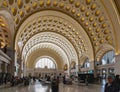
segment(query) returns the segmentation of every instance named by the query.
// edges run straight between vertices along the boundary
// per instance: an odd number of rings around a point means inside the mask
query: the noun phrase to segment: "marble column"
[[[120,75],[120,53],[119,55],[115,55],[115,75],[118,74]]]

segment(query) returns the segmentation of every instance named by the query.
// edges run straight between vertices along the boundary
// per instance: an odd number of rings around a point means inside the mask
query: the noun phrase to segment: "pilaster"
[[[6,62],[5,65],[5,73],[9,72],[7,70],[7,68],[8,64]]]
[[[2,71],[1,67],[2,65],[2,61],[0,61],[0,74]]]

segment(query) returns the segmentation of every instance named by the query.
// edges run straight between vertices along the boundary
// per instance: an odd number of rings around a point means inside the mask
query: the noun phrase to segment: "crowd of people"
[[[44,76],[39,76],[39,82],[40,80],[42,84],[42,82],[45,83],[49,83],[50,82],[52,92],[58,92],[59,90],[59,83],[62,82],[64,83],[62,84],[71,84],[71,81],[68,80],[72,79],[67,75],[60,75],[62,74],[56,75],[52,75],[54,74],[48,75],[47,74]]]
[[[11,79],[10,83],[12,87],[13,86],[20,84],[29,85],[30,79],[30,77],[24,77],[20,78],[16,76],[17,77],[12,76]]]
[[[20,84],[25,85],[29,85],[30,83],[30,85],[34,84],[36,80],[40,81],[42,83],[48,83],[49,82],[51,86],[52,92],[58,92],[59,88],[59,82],[61,81],[65,81],[65,82],[62,83],[66,84],[66,77],[64,75],[64,78],[61,74],[57,75],[52,75],[54,74],[48,75],[47,74],[44,76],[35,77],[33,76],[23,77],[13,76],[9,76],[9,81],[8,80],[6,76],[2,76],[1,79],[2,77],[1,81],[2,79],[2,84],[0,85],[5,84],[7,84],[9,82],[10,84],[10,86],[16,86]]]
[[[73,84],[71,83],[72,81],[73,80],[69,81],[69,79],[73,79],[71,78],[67,75],[68,76],[64,75],[59,74],[61,75],[56,75],[50,74],[52,75],[46,75],[43,77],[44,76],[39,76],[39,78],[28,76],[30,77],[23,77],[21,78],[12,76],[10,82],[11,86],[15,86],[16,85],[24,83],[22,84],[26,85],[33,84],[36,80],[37,79],[41,82],[42,81],[43,82],[47,82],[45,81],[50,82],[51,87],[52,91],[53,92],[58,92],[59,88],[59,83],[62,82],[64,83],[62,84]],[[114,75],[108,75],[107,79],[107,83],[106,83],[104,88],[104,92],[120,92],[120,75],[112,76]],[[86,87],[88,85],[88,81],[86,80],[85,79]],[[4,78],[4,80],[3,80],[6,85],[7,80],[6,82],[5,80],[7,78]],[[86,78],[87,80],[87,77]]]

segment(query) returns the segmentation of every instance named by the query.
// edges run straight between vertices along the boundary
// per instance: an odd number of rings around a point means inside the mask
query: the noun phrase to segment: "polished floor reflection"
[[[0,92],[51,92],[51,90],[50,86],[46,85],[47,84],[42,84],[38,82],[35,82],[37,83],[27,86],[20,85],[15,87],[8,87],[2,88],[1,87]],[[103,86],[97,85],[99,84],[95,85],[96,84],[92,85],[86,86],[84,84],[78,85],[65,85],[61,83],[59,86],[59,92],[103,92],[103,88],[104,90]]]

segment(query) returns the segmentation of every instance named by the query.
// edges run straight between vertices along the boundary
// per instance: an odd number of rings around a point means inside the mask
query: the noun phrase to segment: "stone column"
[[[98,69],[100,70],[100,77],[102,77],[102,69]]]
[[[76,65],[76,72],[80,71],[79,70],[79,65]]]
[[[23,66],[23,76],[26,76],[26,67],[24,63]],[[33,73],[34,73],[34,72],[33,71]]]
[[[21,77],[23,77],[24,72],[23,71],[24,67],[23,66],[23,60],[21,60]]]
[[[20,58],[17,57],[17,63],[19,64],[18,71],[18,76],[21,77],[21,62]]]
[[[109,74],[109,68],[106,68],[106,79]]]
[[[4,61],[1,65],[2,72],[5,73],[5,63]]]
[[[9,48],[8,47],[6,55],[7,54],[12,60],[10,62],[10,72],[13,76],[14,75],[15,67],[14,68],[15,62],[14,63],[15,59],[15,50],[13,48]]]
[[[115,75],[118,74],[120,75],[120,53],[119,55],[115,55]]]
[[[79,69],[79,65],[76,65],[76,69],[75,73],[76,71],[76,76],[78,76]]]
[[[18,72],[18,76],[21,77],[21,73],[22,73],[21,67],[19,67]]]
[[[2,65],[2,61],[0,61],[0,74],[2,72],[1,65]]]
[[[10,64],[8,64],[7,67],[7,73],[10,73]]]
[[[94,76],[96,79],[97,75],[97,70],[95,65],[95,61],[90,61],[90,70],[93,70],[94,72]]]
[[[7,65],[9,64],[5,63],[5,73],[7,73]]]

